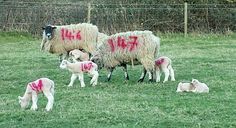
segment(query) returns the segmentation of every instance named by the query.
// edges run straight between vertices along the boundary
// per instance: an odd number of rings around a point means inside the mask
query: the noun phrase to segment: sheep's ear
[[[42,27],[42,30],[45,30],[45,27]]]
[[[56,29],[58,27],[53,26],[52,29]]]

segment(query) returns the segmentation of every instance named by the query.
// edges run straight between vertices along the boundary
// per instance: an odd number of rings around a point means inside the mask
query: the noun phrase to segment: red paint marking
[[[32,90],[36,91],[37,93],[42,91],[42,86],[43,86],[41,78],[38,83],[37,85],[35,82],[30,83],[30,88],[31,86]]]
[[[64,40],[66,39],[71,40],[76,40],[74,39],[78,40],[81,40],[81,35],[79,29],[78,31],[66,29],[67,28],[62,28],[61,31],[61,39]]]
[[[125,44],[125,39],[119,36],[118,37],[117,41],[118,39],[117,43],[118,47],[122,47],[120,48],[125,49],[127,46],[126,42]]]
[[[136,36],[129,36],[130,39],[134,39],[130,42],[127,43],[131,44],[129,51],[130,51],[134,50],[135,46],[136,48],[138,44],[137,39],[139,38]]]
[[[85,71],[89,71],[93,66],[92,62],[88,62],[90,63],[81,63],[81,67],[82,69],[80,70]]]
[[[81,40],[81,37],[80,32],[79,30],[76,34],[76,38],[77,40]]]
[[[63,27],[61,30],[61,36],[62,40],[65,40],[65,34],[64,36],[65,31]]]
[[[119,36],[117,37],[117,41],[115,41],[112,39],[108,39],[108,43],[110,47],[112,52],[114,52],[116,48],[128,49],[128,47],[130,52],[134,50],[135,48],[136,46],[137,48],[138,43],[137,41],[138,37],[136,36],[129,36],[130,42],[126,42],[128,41],[126,39]]]
[[[115,46],[112,39],[110,39],[109,38],[108,43],[110,46],[112,52],[114,52],[115,48]]]
[[[164,58],[161,58],[155,61],[156,66],[157,65],[161,65],[164,61]]]

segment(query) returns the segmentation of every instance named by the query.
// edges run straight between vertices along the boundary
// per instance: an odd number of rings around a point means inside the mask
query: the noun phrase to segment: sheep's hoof
[[[144,79],[139,79],[138,82],[141,82],[139,83],[143,82]]]

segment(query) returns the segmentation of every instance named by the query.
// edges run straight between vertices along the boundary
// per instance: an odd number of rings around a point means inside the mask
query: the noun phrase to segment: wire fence
[[[184,4],[95,4],[86,2],[66,3],[61,4],[55,3],[27,2],[0,2],[0,31],[21,31],[28,32],[35,35],[41,35],[42,31],[41,28],[48,24],[58,25],[73,24],[85,22],[90,22],[98,26],[99,31],[109,34],[126,31],[141,30],[149,30],[157,32],[184,32]],[[188,32],[215,32],[236,31],[236,4],[188,4],[188,11],[187,9],[188,17]]]

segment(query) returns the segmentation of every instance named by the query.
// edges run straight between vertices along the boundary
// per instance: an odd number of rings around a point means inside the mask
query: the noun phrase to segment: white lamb
[[[161,72],[161,71],[164,72],[165,76],[163,83],[166,83],[164,82],[168,81],[169,75],[171,79],[171,81],[175,81],[174,72],[173,67],[172,69],[171,59],[165,56],[162,56],[155,60],[155,64],[156,76],[156,82],[160,82]]]
[[[97,68],[98,68],[97,64],[93,63],[92,61],[88,61],[78,62],[72,63],[66,60],[63,60],[60,65],[60,68],[63,69],[67,69],[71,72],[72,72],[71,80],[68,86],[68,87],[73,86],[73,84],[77,77],[79,77],[80,83],[81,83],[81,87],[85,87],[84,79],[83,74],[84,73],[90,73],[88,74],[92,75],[92,79],[91,79],[90,83],[92,86],[96,86],[97,84],[99,74],[98,73]]]
[[[204,83],[202,83],[195,79],[194,80],[193,78],[191,83],[184,83],[180,82],[178,85],[176,93],[177,92],[187,92],[202,93],[208,93],[209,91],[209,90],[208,86]]]
[[[28,83],[25,93],[23,97],[19,96],[18,97],[21,108],[25,108],[24,109],[28,106],[31,99],[32,99],[32,103],[31,110],[37,110],[38,107],[37,106],[38,96],[37,96],[39,92],[43,92],[46,97],[47,97],[48,101],[47,105],[46,106],[46,111],[50,111],[52,109],[54,101],[54,82],[51,80],[47,78],[41,78],[37,80],[32,82]]]
[[[184,83],[180,82],[178,85],[176,92],[192,92],[195,88],[193,84],[191,83]]]
[[[72,58],[73,62],[82,61],[89,61],[89,54],[85,52],[82,52],[82,51],[78,49],[75,49],[69,52],[69,57]]]
[[[198,93],[208,93],[209,91],[209,90],[208,86],[204,83],[199,82],[197,79],[192,79],[191,85],[192,84],[195,88],[193,91],[193,92]]]

